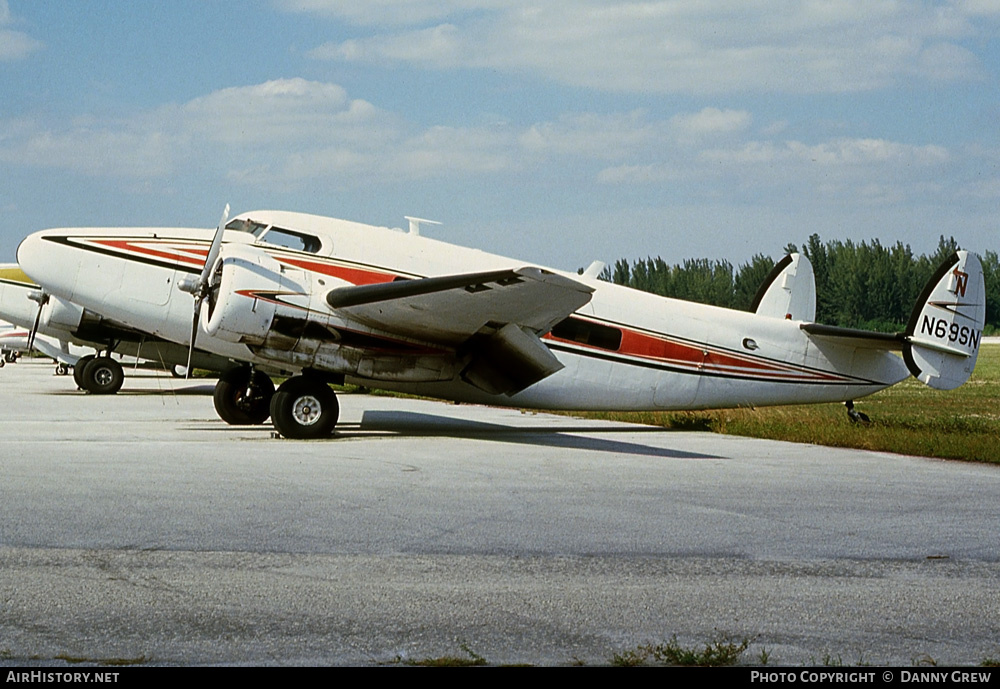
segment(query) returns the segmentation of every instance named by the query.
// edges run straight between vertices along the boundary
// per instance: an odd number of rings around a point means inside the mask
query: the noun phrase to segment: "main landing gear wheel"
[[[87,355],[80,358],[73,367],[73,377],[78,389],[85,390],[83,378],[83,374],[87,364],[95,358],[95,355]]]
[[[220,418],[230,425],[254,425],[263,423],[270,415],[270,408],[275,389],[272,381],[267,375],[258,371],[254,371],[247,367],[240,367],[224,372],[216,384],[213,397],[215,408]]]
[[[272,421],[279,434],[289,439],[315,439],[329,436],[333,432],[339,417],[339,404],[333,390],[325,382],[302,376],[298,376],[289,379],[278,388],[271,401],[270,410]]]
[[[84,390],[93,394],[116,394],[120,389],[124,381],[124,373],[120,363],[106,356],[98,356],[89,361],[84,368],[81,378]]]

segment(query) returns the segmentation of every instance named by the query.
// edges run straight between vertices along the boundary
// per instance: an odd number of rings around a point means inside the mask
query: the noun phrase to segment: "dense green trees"
[[[814,233],[801,249],[793,245],[786,246],[787,252],[801,251],[812,263],[816,277],[818,322],[841,326],[890,331],[903,330],[923,286],[939,264],[959,247],[955,239],[941,237],[936,251],[930,255],[915,256],[909,246],[898,243],[887,248],[877,240],[857,244],[849,240],[824,242]],[[689,259],[680,264],[669,265],[660,257],[635,260],[631,265],[626,259],[620,259],[602,275],[603,279],[666,296],[748,311],[757,290],[774,265],[772,258],[759,254],[737,269],[725,260]],[[981,258],[986,279],[987,299],[987,331],[1000,328],[1000,260],[996,251],[987,251]]]

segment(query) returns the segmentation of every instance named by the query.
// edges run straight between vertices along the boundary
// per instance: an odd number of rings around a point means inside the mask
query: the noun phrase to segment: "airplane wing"
[[[465,363],[460,375],[463,380],[490,393],[511,395],[560,370],[564,366],[539,339],[556,324],[590,301],[594,288],[537,267],[523,268],[407,280],[371,285],[337,288],[326,294],[327,303],[341,314],[379,330],[425,342],[455,347]]]
[[[327,303],[339,312],[374,328],[427,342],[457,346],[487,327],[499,328],[507,324],[514,324],[537,335],[544,335],[557,323],[589,302],[594,288],[536,267],[523,268],[418,279],[332,289],[326,296]]]

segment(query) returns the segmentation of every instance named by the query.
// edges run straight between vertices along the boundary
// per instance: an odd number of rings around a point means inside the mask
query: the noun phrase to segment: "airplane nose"
[[[54,240],[45,230],[28,236],[18,246],[16,256],[22,271],[32,280],[41,286],[47,292],[71,299],[79,267],[78,262],[67,260],[68,248]]]

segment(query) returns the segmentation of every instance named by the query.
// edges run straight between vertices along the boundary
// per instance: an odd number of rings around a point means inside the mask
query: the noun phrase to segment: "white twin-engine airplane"
[[[814,274],[806,257],[793,254],[780,261],[758,293],[753,314],[665,298],[597,280],[598,264],[577,276],[419,236],[419,221],[412,218],[409,232],[296,213],[267,211],[246,213],[227,223],[228,209],[215,233],[190,228],[51,229],[28,236],[17,250],[20,265],[44,290],[124,328],[223,355],[243,364],[225,373],[216,386],[215,407],[229,423],[261,423],[270,416],[279,434],[292,438],[323,438],[333,432],[340,410],[330,383],[349,382],[452,400],[528,408],[575,410],[673,410],[850,401],[896,384],[911,373],[932,388],[950,389],[965,383],[974,368],[985,318],[985,286],[979,259],[959,250],[935,272],[916,305],[905,332],[892,335],[815,324]],[[268,373],[294,374],[275,392]]]

